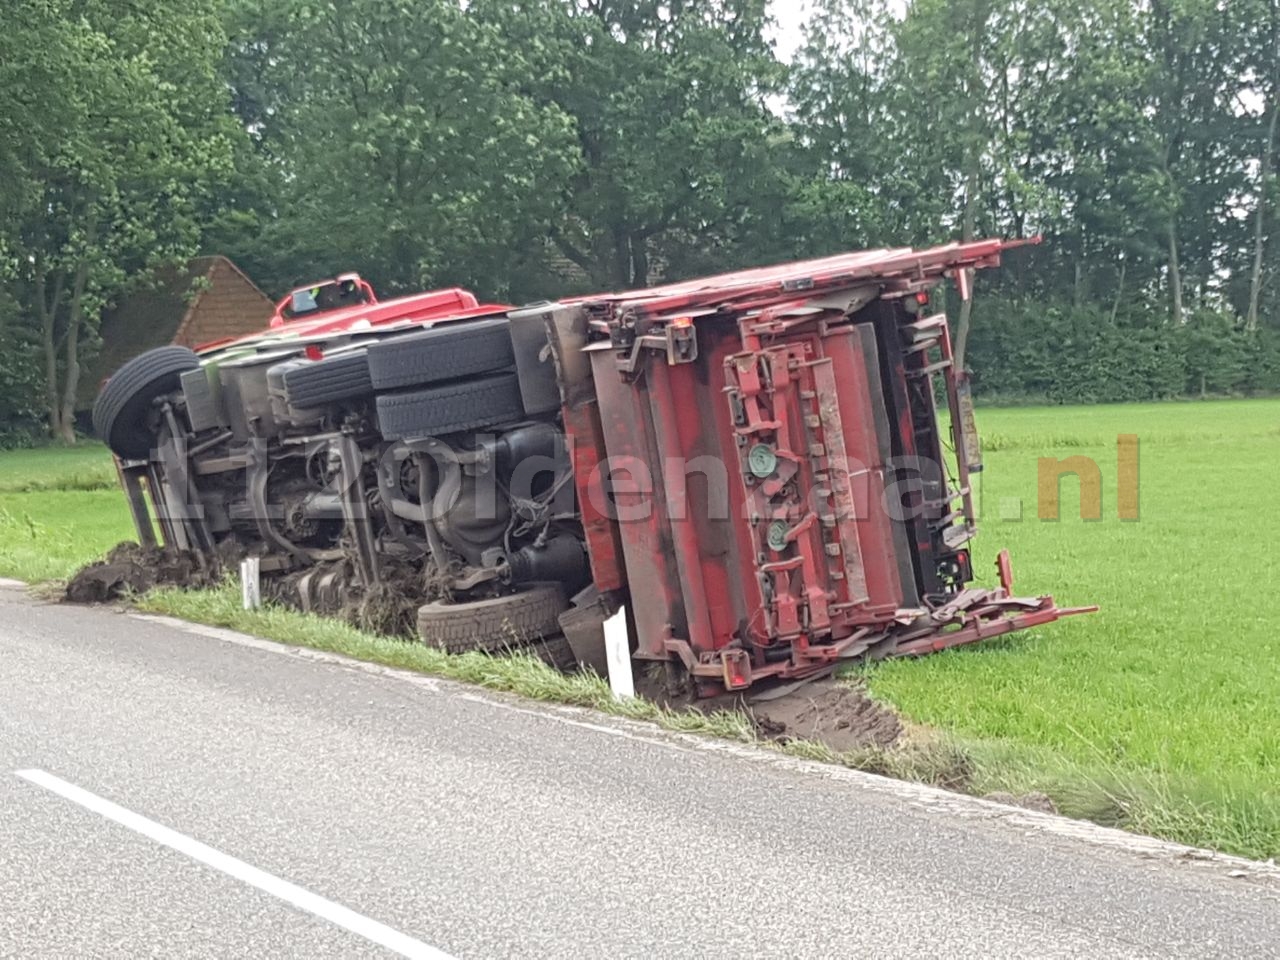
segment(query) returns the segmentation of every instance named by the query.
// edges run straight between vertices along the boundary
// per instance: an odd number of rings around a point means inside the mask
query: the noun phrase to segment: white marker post
[[[603,623],[609,683],[615,698],[620,700],[635,697],[630,648],[630,639],[626,616],[626,608],[622,605],[615,614]]]
[[[243,609],[248,610],[258,609],[261,605],[260,576],[260,559],[255,556],[244,559],[240,565],[240,576],[242,588],[242,595]]]

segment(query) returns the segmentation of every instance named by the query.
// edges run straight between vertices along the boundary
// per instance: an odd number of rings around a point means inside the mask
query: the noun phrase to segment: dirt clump
[[[903,732],[902,723],[892,709],[872,699],[863,687],[832,680],[823,680],[804,685],[794,692],[773,701],[746,703],[743,707],[752,717],[761,736],[777,740],[808,740],[821,743],[839,753],[875,748],[886,748],[896,744]]]
[[[662,664],[651,664],[649,669],[636,672],[635,687],[637,695],[672,710],[693,710],[705,713],[734,712],[745,714],[751,721],[759,738],[784,743],[792,741],[813,741],[824,745],[836,753],[879,751],[906,742],[904,727],[898,715],[889,707],[872,699],[863,684],[843,680],[827,679],[814,680],[774,699],[754,699],[743,692],[698,699],[689,685],[672,688]],[[758,691],[768,695],[768,686]]]
[[[220,579],[220,571],[202,563],[195,554],[170,547],[143,547],[133,542],[124,542],[112,549],[104,559],[84,567],[73,576],[66,587],[65,600],[77,603],[106,603],[130,593],[142,593],[158,586],[171,586],[199,588],[212,586]]]
[[[423,603],[420,586],[411,579],[408,584],[381,582],[368,587],[354,586],[349,595],[349,600],[337,614],[340,618],[363,630],[386,636],[417,639],[417,611]]]

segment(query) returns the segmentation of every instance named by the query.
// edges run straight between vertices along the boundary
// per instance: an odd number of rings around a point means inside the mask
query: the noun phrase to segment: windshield
[[[289,314],[295,317],[315,312],[319,309],[318,297],[321,287],[298,290],[292,293]]]

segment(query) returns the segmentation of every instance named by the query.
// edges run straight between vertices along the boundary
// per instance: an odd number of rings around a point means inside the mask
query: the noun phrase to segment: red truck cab
[[[378,299],[372,286],[356,273],[344,273],[336,277],[297,288],[277,304],[269,325],[274,329],[296,319],[312,317],[320,313],[368,304],[376,304]]]

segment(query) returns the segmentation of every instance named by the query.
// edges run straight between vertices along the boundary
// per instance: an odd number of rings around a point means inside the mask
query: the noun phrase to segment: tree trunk
[[[630,248],[631,260],[632,286],[636,288],[643,288],[648,286],[649,270],[649,260],[647,250],[647,241],[643,233],[632,233]]]
[[[989,3],[980,1],[972,12],[970,43],[972,62],[972,72],[966,81],[965,92],[969,112],[967,146],[965,160],[965,196],[961,227],[962,241],[971,241],[975,235],[982,148],[979,144],[984,132],[981,113],[988,92],[982,86],[981,72],[984,55],[983,45],[986,38],[990,9]],[[953,348],[954,368],[957,375],[964,376],[968,341],[971,327],[975,278],[975,270],[967,270],[965,287],[970,295],[961,302]],[[985,138],[989,145],[991,136]]]
[[[78,346],[83,317],[83,298],[88,275],[88,263],[81,263],[78,268],[74,282],[65,342],[62,401],[59,413],[59,437],[64,443],[72,444],[76,443],[75,420],[75,407],[81,370],[78,357]]]
[[[44,387],[46,416],[50,438],[59,437],[60,397],[56,335],[57,314],[62,297],[62,275],[57,276],[51,297],[48,291],[47,276],[42,262],[37,261],[35,265],[35,299],[41,327],[41,342],[45,364],[45,380]]]
[[[622,226],[615,226],[612,231],[612,280],[611,285],[614,289],[621,290],[628,289],[631,283],[632,269],[630,239],[629,233]]]
[[[1170,285],[1171,291],[1173,315],[1175,323],[1180,324],[1184,323],[1183,282],[1179,256],[1179,251],[1176,226],[1176,217],[1171,216],[1167,225]]]
[[[1110,322],[1113,327],[1116,323],[1123,296],[1127,269],[1127,262],[1122,258],[1116,292],[1110,317]]]
[[[1273,94],[1276,100],[1272,108],[1268,131],[1261,156],[1259,193],[1254,228],[1254,255],[1250,281],[1249,303],[1246,318],[1246,329],[1253,332],[1258,328],[1266,242],[1265,223],[1267,208],[1266,199],[1274,161],[1273,157],[1277,130],[1277,123],[1280,118],[1280,90]]]
[[[42,345],[45,362],[45,395],[47,422],[50,437],[56,439],[60,432],[60,395],[58,377],[57,346],[55,342],[52,316],[42,316]]]

